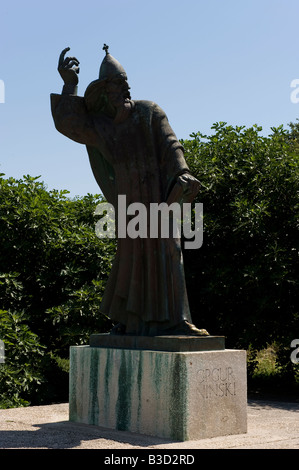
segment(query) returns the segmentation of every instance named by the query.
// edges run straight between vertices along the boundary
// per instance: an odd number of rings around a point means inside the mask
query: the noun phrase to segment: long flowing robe
[[[117,119],[113,119],[102,113],[94,114],[88,111],[83,97],[52,94],[51,99],[52,114],[57,130],[74,141],[85,144],[94,175],[107,201],[117,207],[117,195],[125,195],[127,206],[135,202],[142,202],[149,211],[150,203],[166,202],[179,176],[189,171],[184,156],[182,147],[171,128],[164,112],[157,104],[147,101],[130,101],[130,109]],[[172,327],[184,320],[191,321],[186,289],[180,239],[175,236],[168,238],[151,238],[119,238],[116,255],[101,304],[101,311],[113,319],[125,325],[133,324],[135,333],[140,334],[147,334],[151,327],[160,329]]]

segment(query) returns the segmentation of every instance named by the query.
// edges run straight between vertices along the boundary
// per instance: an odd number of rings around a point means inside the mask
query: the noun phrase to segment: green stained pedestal
[[[246,418],[247,397],[246,390],[246,351],[227,350],[179,352],[83,346],[70,347],[70,421],[96,425],[118,430],[123,430],[178,440],[198,439],[223,435],[245,433],[247,429]]]

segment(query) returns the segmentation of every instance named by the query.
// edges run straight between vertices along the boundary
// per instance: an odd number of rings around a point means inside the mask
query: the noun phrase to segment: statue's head
[[[101,64],[99,74],[99,78],[90,83],[85,92],[84,98],[88,109],[91,110],[99,110],[108,105],[117,108],[130,99],[129,87],[125,70],[121,65],[108,51],[108,46],[104,45],[103,49],[106,51],[106,55]]]

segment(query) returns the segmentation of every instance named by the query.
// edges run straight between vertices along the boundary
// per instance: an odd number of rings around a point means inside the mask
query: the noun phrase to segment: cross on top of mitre
[[[102,49],[105,50],[106,54],[108,54],[108,52],[109,46],[105,44],[104,45]]]

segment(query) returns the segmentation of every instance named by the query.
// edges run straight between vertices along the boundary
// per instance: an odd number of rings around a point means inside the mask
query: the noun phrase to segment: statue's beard
[[[128,89],[124,90],[119,93],[112,93],[107,95],[108,101],[109,104],[115,108],[118,108],[124,105],[127,101],[131,99],[131,96]]]
[[[123,94],[124,99],[127,100],[131,100],[131,96],[129,90],[126,90]]]
[[[128,87],[117,94],[110,94],[110,96],[105,92],[100,95],[95,102],[93,108],[96,113],[101,111],[111,116],[115,115],[117,109],[124,107],[127,102],[132,99]]]

